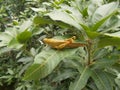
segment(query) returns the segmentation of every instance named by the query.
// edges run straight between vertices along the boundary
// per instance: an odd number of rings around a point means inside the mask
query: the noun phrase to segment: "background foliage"
[[[0,0],[0,72],[0,90],[8,90],[12,88],[14,90],[119,90],[120,88],[120,27],[120,6],[118,0],[8,0]],[[86,47],[80,47],[72,49],[70,48],[59,50],[53,49],[49,46],[45,45],[41,40],[46,37],[49,38],[65,39],[75,35],[78,39],[74,41],[80,43],[86,43]]]

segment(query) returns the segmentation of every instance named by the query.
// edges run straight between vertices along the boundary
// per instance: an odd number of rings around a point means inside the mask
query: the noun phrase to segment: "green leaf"
[[[86,31],[87,34],[89,38],[94,39],[100,36],[101,35],[103,35],[97,32],[91,31]]]
[[[33,21],[35,25],[36,24],[39,25],[50,24],[54,24],[54,21],[49,19],[45,17],[36,16]]]
[[[22,32],[26,30],[32,25],[32,21],[30,19],[28,20],[23,22],[21,26],[20,27],[20,32]]]
[[[16,38],[17,36],[17,31],[14,27],[14,29],[11,30],[11,29],[6,30],[5,32],[1,32],[0,34],[0,38],[1,42],[0,43],[0,47],[5,46],[6,46],[12,49],[14,48],[15,49],[20,49],[23,45],[24,44],[20,44]],[[26,37],[26,34],[25,35]]]
[[[32,10],[36,12],[46,12],[46,8],[37,8],[31,7]]]
[[[24,44],[20,44],[16,39],[17,38],[14,38],[9,42],[8,47],[10,48],[19,49],[24,46],[22,45]]]
[[[81,19],[81,14],[77,12],[79,11],[76,11],[76,15],[78,15],[79,17],[79,18],[75,16],[75,15],[72,11],[72,8],[70,12],[71,12],[71,14],[66,12],[66,11],[59,10],[55,10],[47,14],[51,19],[64,22],[65,23],[73,26],[77,28],[77,29],[81,29],[81,26],[79,24],[81,21],[80,17]],[[74,12],[74,9],[73,10]],[[79,21],[79,19],[80,19],[80,20]]]
[[[0,47],[8,45],[8,44],[12,39],[13,37],[7,33],[3,32],[1,32],[0,35]]]
[[[120,48],[120,32],[112,33],[111,34],[107,33],[100,33],[92,31],[87,31],[87,30],[86,28],[86,32],[89,38],[93,39],[98,38],[98,47],[101,48],[105,47],[106,46],[118,46],[116,47]]]
[[[11,50],[12,49],[7,47],[3,47],[1,48],[0,49],[0,55],[6,53],[6,52],[10,52]]]
[[[106,57],[104,57],[99,59],[94,62],[93,66],[94,70],[96,68],[100,68],[98,69],[102,68],[109,67],[113,65],[119,61],[119,56],[115,55],[110,55]]]
[[[105,33],[105,35],[113,37],[117,37],[120,38],[120,31],[113,33],[108,34],[110,33]]]
[[[22,44],[25,43],[31,38],[32,34],[30,31],[24,30],[26,31],[24,31],[21,33],[17,35],[17,38],[18,42]]]
[[[80,76],[73,84],[72,82],[69,88],[69,90],[82,90],[85,86],[86,85],[89,78],[91,74],[91,72],[89,68],[87,67],[85,67]]]
[[[99,49],[94,52],[93,56],[94,60],[98,60],[103,58],[107,56],[105,55],[108,55],[109,53],[109,56],[111,51],[110,48],[101,48],[103,49]],[[112,47],[111,46],[111,48],[112,48]]]
[[[88,8],[85,8],[82,12],[83,17],[87,17],[88,15]]]
[[[84,24],[80,24],[82,28],[86,31],[90,31],[90,28]]]
[[[60,50],[48,49],[48,48],[46,49],[41,51],[35,58],[34,62],[28,69],[25,74],[24,79],[27,80],[34,80],[43,78],[50,74],[60,62],[62,60],[65,58],[66,58],[74,54],[75,54],[75,53],[78,49],[79,48],[74,49],[70,49]]]
[[[91,29],[93,31],[97,31],[99,27],[101,27],[106,21],[107,20],[117,12],[117,10],[119,3],[117,2],[111,2],[113,3],[106,4],[101,6],[97,9],[93,15],[92,22],[95,23]],[[103,13],[103,11],[104,11],[104,12]]]
[[[60,22],[56,22],[51,19],[47,17],[44,17],[36,16],[33,21],[34,23],[34,24],[38,25],[42,25],[51,24],[57,25],[64,28],[65,27],[70,27],[70,25],[64,23],[59,21]]]
[[[108,3],[103,5],[96,9],[96,10],[93,15],[92,20],[93,23],[99,22],[99,21],[108,16],[112,13],[116,11],[119,5],[119,3],[117,2],[111,2],[113,3]]]
[[[99,71],[94,71],[91,76],[95,83],[98,89],[99,90],[113,90],[113,79],[112,81],[111,77],[108,76],[107,73],[106,73],[102,71],[98,70]]]
[[[115,78],[115,82],[118,86],[120,89],[120,72],[117,76],[117,78]]]
[[[96,22],[96,25],[95,23],[91,29],[93,31],[97,31],[99,27],[103,24],[105,24],[103,23],[116,13],[116,11],[112,13],[105,17],[100,20],[101,21]]]
[[[0,32],[0,47],[5,46],[9,46],[9,43],[16,37],[17,33],[16,29],[14,28],[10,29],[12,28],[8,28],[5,32]]]
[[[103,34],[105,35],[101,35],[99,38],[98,47],[102,48],[103,47],[111,45],[114,46],[118,46],[116,47],[120,48],[120,37],[117,37],[117,35],[107,34]]]
[[[104,1],[102,0],[90,0],[90,4],[88,6],[88,12],[90,19],[93,15],[93,14],[98,7],[102,5],[103,5]],[[93,18],[94,18],[94,17],[93,16]]]
[[[56,75],[58,76],[54,78],[53,81],[54,82],[59,82],[68,78],[70,78],[76,75],[77,73],[77,72],[70,70],[64,70],[66,71],[62,72],[58,75]]]
[[[90,39],[94,39],[102,34],[100,34],[100,33],[92,31],[91,30],[89,27],[84,24],[80,24],[81,26],[85,31],[87,35]]]

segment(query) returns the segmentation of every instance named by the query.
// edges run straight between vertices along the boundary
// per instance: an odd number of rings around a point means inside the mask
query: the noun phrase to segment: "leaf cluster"
[[[14,64],[13,60],[16,60],[15,64],[19,65],[14,70],[14,65],[11,67],[6,69],[7,73],[1,72],[2,73],[0,78],[2,82],[5,78],[5,83],[11,83],[15,77],[18,83],[16,89],[17,90],[33,89],[38,90],[120,90],[120,75],[119,77],[120,69],[120,50],[119,52],[120,46],[120,21],[119,2],[110,0],[70,0],[72,1],[64,0],[52,0],[50,1],[35,1],[41,4],[34,4],[38,6],[31,7],[31,10],[28,16],[34,11],[33,16],[28,19],[18,23],[11,28],[7,28],[4,32],[0,32],[0,45],[1,49],[0,51],[1,59],[5,58],[1,55],[8,52],[7,57],[9,57],[4,60],[13,61],[9,64]],[[66,39],[72,36],[76,36],[77,38],[76,42],[80,43],[81,42],[86,42],[86,47],[71,48],[67,48],[62,50],[58,50],[54,49],[49,46],[44,44],[42,41],[43,38],[48,37],[60,39]],[[27,18],[24,12],[21,16]],[[6,64],[3,59],[2,63],[8,66],[8,63]],[[11,50],[15,52],[12,56]],[[4,69],[2,64],[2,71]],[[19,75],[16,78],[15,75]],[[31,3],[29,2],[28,6]]]

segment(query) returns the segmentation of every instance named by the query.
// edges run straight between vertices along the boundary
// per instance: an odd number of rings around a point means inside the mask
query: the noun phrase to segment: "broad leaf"
[[[44,17],[36,16],[33,21],[34,23],[34,24],[38,25],[42,25],[51,24],[57,25],[64,28],[65,27],[69,27],[71,26],[62,22],[56,22],[53,20],[47,17]]]
[[[112,47],[110,48],[104,48],[96,50],[93,55],[93,60],[97,60],[96,61],[105,57],[107,57],[108,53],[110,56],[111,52],[110,54],[111,50],[110,50]]]
[[[90,0],[90,4],[88,6],[88,12],[90,19],[93,15],[93,14],[97,8],[103,4],[103,0]]]
[[[120,31],[118,32],[112,33],[108,34],[110,33],[106,33],[104,34],[112,37],[116,37],[120,38]]]
[[[119,56],[115,55],[116,56],[112,55],[109,55],[109,56],[101,58],[95,61],[93,65],[93,68],[100,68],[98,69],[103,68],[110,67],[111,66],[119,61]]]
[[[35,25],[36,24],[39,25],[50,24],[54,24],[54,21],[49,19],[45,17],[36,16],[33,21]]]
[[[24,21],[20,27],[20,32],[22,32],[29,28],[32,24],[32,21],[30,20],[26,20],[28,21]]]
[[[101,19],[100,21],[96,22],[96,25],[95,23],[91,29],[92,31],[96,31],[100,28],[98,27],[101,27],[101,25],[103,25],[106,20],[107,20],[117,12],[114,12],[109,15]]]
[[[103,47],[111,45],[114,46],[118,46],[116,47],[120,48],[120,37],[117,37],[117,34],[116,36],[111,34],[104,34],[105,35],[101,35],[99,38],[98,47]]]
[[[7,47],[3,47],[1,48],[0,49],[0,55],[6,53],[6,52],[10,52],[11,50],[12,49]]]
[[[44,8],[37,8],[31,7],[32,10],[36,12],[46,12],[46,9]]]
[[[43,78],[50,74],[54,69],[60,62],[62,60],[65,58],[66,58],[74,54],[75,54],[75,52],[79,49],[77,48],[75,49],[69,49],[61,50],[47,49],[40,52],[35,58],[33,65],[29,67],[25,74],[24,79],[27,80],[34,80]]]
[[[32,34],[30,31],[24,30],[26,31],[24,31],[17,35],[17,39],[19,42],[20,43],[25,43],[31,38]]]
[[[64,72],[62,72],[58,75],[56,75],[58,76],[54,78],[53,81],[54,82],[59,82],[66,79],[70,78],[78,74],[78,72],[71,70],[64,70]]]
[[[16,37],[17,33],[17,32],[15,28],[11,29],[12,28],[8,28],[5,32],[0,32],[0,47],[4,46],[8,46],[11,41]]]
[[[12,39],[14,37],[10,37],[12,36],[8,34],[4,32],[5,33],[0,33],[0,47],[8,45],[8,44]]]
[[[118,7],[119,3],[117,2],[113,2],[111,3],[105,4],[96,9],[95,13],[94,13],[92,18],[92,22],[95,23],[106,17],[115,11],[116,11],[116,10]]]
[[[100,33],[91,31],[87,31],[86,27],[85,30],[86,28],[86,32],[89,37],[89,38],[93,39],[98,38],[98,47],[101,48],[102,48],[106,46],[118,46],[116,47],[120,48],[120,35],[119,37],[120,33],[119,32],[108,34],[110,33]]]
[[[57,21],[61,21],[72,26],[76,27],[77,29],[81,29],[81,26],[78,24],[82,22],[78,20],[81,18],[81,15],[78,14],[81,14],[77,11],[76,10],[76,15],[71,11],[69,11],[71,13],[66,12],[68,11],[58,10],[55,10],[47,14],[50,18]],[[73,11],[75,10],[74,8]],[[79,16],[80,18],[77,17]],[[76,16],[77,14],[78,16]],[[71,8],[71,10],[72,10],[72,9]]]
[[[99,90],[113,90],[113,81],[109,75],[106,75],[108,74],[104,72],[99,70],[100,71],[95,71],[91,74],[93,75],[91,76],[95,83],[98,89]]]
[[[19,49],[24,46],[22,45],[24,44],[19,43],[17,39],[15,38],[14,38],[9,42],[8,47],[14,49]]]
[[[117,78],[115,78],[115,82],[118,86],[120,89],[120,72],[117,76]]]
[[[97,32],[91,31],[86,31],[87,34],[89,38],[94,39],[100,36],[101,35],[103,35]]]
[[[85,86],[86,85],[89,78],[91,74],[91,70],[87,67],[85,67],[83,71],[82,71],[80,76],[73,84],[72,82],[69,88],[69,90],[82,90]]]

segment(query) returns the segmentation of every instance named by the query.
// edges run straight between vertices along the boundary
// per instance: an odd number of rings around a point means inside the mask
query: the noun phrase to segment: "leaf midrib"
[[[53,52],[55,53],[53,54],[46,59],[43,63],[43,64],[40,65],[37,69],[32,72],[30,72],[32,73],[28,75],[28,77],[27,75],[25,79],[29,78],[30,76],[36,72],[43,66],[48,62],[49,58],[50,58],[55,55],[58,51],[55,51],[57,52]]]
[[[81,76],[82,78],[84,74],[87,69],[87,67],[85,67],[85,68],[81,75],[79,80],[78,81],[78,82],[82,79]],[[78,83],[77,83],[76,87],[73,89],[76,90],[77,86],[78,88]]]
[[[104,90],[108,90],[107,89],[102,81],[96,72],[94,70],[94,72],[98,78],[101,83],[101,85],[106,89]]]

